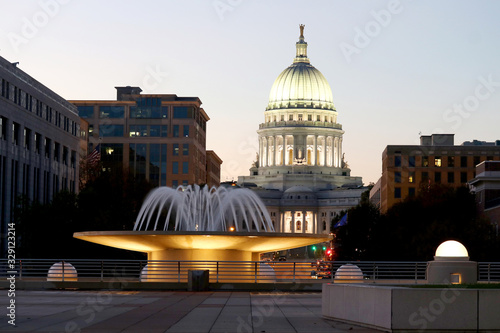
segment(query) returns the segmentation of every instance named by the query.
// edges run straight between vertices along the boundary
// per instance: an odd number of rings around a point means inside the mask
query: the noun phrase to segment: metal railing
[[[7,260],[3,259],[0,263],[0,278],[15,275],[16,279],[28,281],[89,281],[100,282],[125,281],[148,282],[171,282],[176,283],[187,282],[189,270],[208,270],[211,283],[239,282],[248,283],[310,282],[314,283],[329,282],[335,279],[361,279],[375,282],[382,280],[395,283],[401,282],[410,283],[417,283],[426,279],[427,262],[355,262],[335,261],[331,262],[315,261],[283,261],[172,261],[122,260],[74,259],[63,260],[51,259],[17,259],[15,267],[9,266]],[[484,262],[478,264],[478,280],[485,282],[500,282],[500,262]],[[357,265],[356,269],[348,264]]]

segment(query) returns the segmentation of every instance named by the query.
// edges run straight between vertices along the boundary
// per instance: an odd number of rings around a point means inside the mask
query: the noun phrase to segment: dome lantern
[[[304,37],[303,33],[305,25],[302,24],[298,27],[300,27],[300,35],[299,40],[296,44],[296,58],[294,59],[294,63],[302,62],[306,63],[310,63],[309,59],[307,57],[307,41],[306,43]]]

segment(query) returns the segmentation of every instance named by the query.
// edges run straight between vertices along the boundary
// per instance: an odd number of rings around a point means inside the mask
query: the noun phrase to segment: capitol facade
[[[321,72],[312,65],[307,55],[307,43],[304,37],[304,25],[300,25],[300,38],[296,44],[296,54],[292,64],[279,75],[272,86],[267,107],[264,113],[265,122],[259,125],[258,135],[259,145],[258,158],[250,170],[250,176],[240,176],[237,181],[240,186],[254,189],[267,206],[277,232],[305,233],[331,233],[331,221],[336,214],[358,204],[364,188],[361,177],[353,177],[344,157],[342,146],[344,132],[341,125],[337,120],[338,114],[333,102],[332,92],[328,82]]]

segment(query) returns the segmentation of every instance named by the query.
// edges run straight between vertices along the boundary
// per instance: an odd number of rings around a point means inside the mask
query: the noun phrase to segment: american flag
[[[100,149],[100,144],[98,144],[94,149],[87,157],[87,162],[92,165],[93,165],[97,164],[100,160],[101,156]]]

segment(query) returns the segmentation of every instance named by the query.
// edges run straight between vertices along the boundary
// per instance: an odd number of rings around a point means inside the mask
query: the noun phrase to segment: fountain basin
[[[214,260],[255,261],[260,260],[259,254],[267,252],[276,251],[306,246],[331,240],[332,236],[325,234],[308,234],[264,232],[233,232],[205,231],[201,232],[193,231],[92,231],[88,232],[78,232],[74,234],[75,238],[103,245],[124,249],[148,253],[148,260]]]

